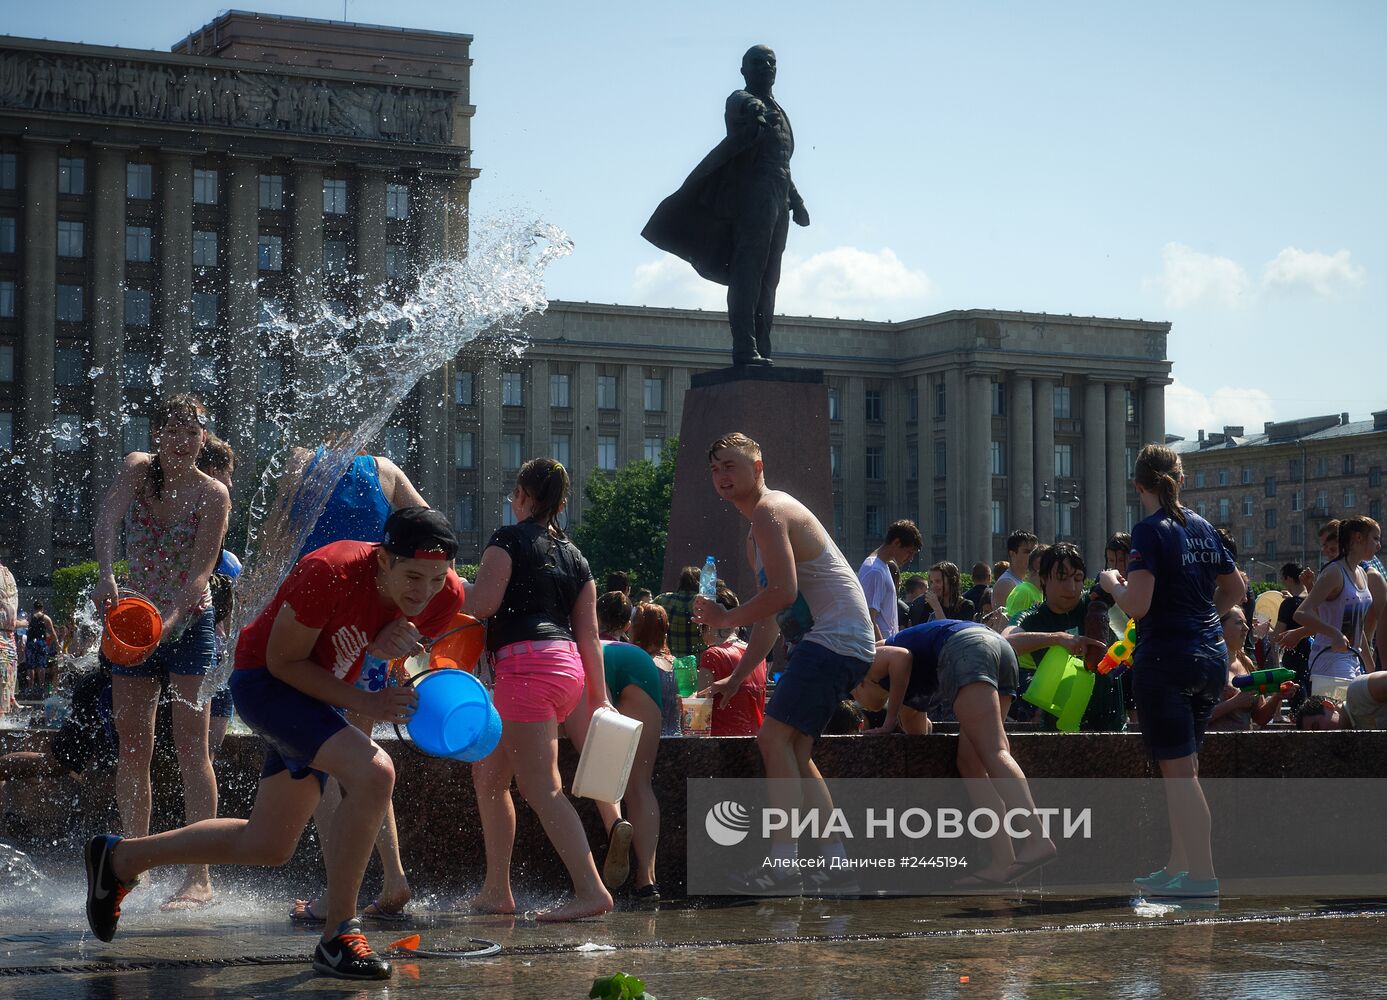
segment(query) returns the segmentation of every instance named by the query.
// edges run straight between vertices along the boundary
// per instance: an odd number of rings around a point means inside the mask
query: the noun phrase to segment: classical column
[[[502,415],[500,379],[500,360],[489,354],[481,360],[476,380],[476,390],[478,394],[480,459],[479,464],[479,506],[478,523],[483,536],[489,537],[490,533],[502,524],[502,504],[509,495],[511,483],[506,480],[511,471],[504,468],[504,457],[501,450]],[[425,497],[432,505],[436,502],[425,493]]]
[[[992,492],[991,457],[992,425],[991,379],[987,373],[969,372],[967,376],[967,417],[968,423],[966,467],[967,487],[966,494],[965,547],[957,550],[957,561],[966,566],[975,560],[993,560],[993,548],[991,526]]]
[[[571,387],[574,393],[575,416],[572,446],[573,464],[575,468],[571,485],[570,520],[580,520],[584,489],[588,478],[597,465],[597,438],[598,416],[596,395],[597,367],[594,362],[584,361],[576,365],[576,385]]]
[[[844,538],[848,549],[845,554],[850,564],[855,567],[867,553],[881,544],[884,539],[869,537],[866,530],[865,507],[866,494],[865,485],[865,382],[860,376],[850,376],[844,380],[840,401],[843,430],[841,462],[843,475],[841,485],[844,509]]]
[[[934,518],[935,490],[936,485],[935,474],[934,441],[935,435],[933,401],[931,397],[931,375],[923,374],[916,377],[917,394],[920,401],[917,425],[917,444],[919,473],[916,522],[925,541],[925,548],[921,555],[921,561],[927,565],[933,563],[933,538],[936,529]]]
[[[1126,393],[1129,384],[1113,382],[1106,385],[1106,438],[1107,448],[1106,465],[1107,525],[1105,529],[1105,540],[1115,530],[1130,530],[1126,513],[1127,487],[1126,464]]]
[[[1054,393],[1056,382],[1053,376],[1035,376],[1033,380],[1034,398],[1035,481],[1038,489],[1043,490],[1048,486],[1053,496],[1057,490],[1055,480],[1055,426]],[[1037,496],[1035,532],[1041,542],[1049,543],[1054,541],[1056,536],[1056,519],[1054,502],[1047,506],[1039,503],[1041,496]]]
[[[451,515],[452,495],[453,408],[449,403],[450,364],[424,376],[419,385],[418,436],[422,495],[435,507]],[[383,173],[372,170],[362,174],[359,190],[361,201],[357,222],[359,265],[363,282],[363,294],[382,295],[385,286],[384,245],[386,202],[386,179]],[[442,246],[448,223],[447,203],[436,181],[424,184],[424,196],[414,201],[421,211],[420,228],[421,243],[427,247]],[[497,443],[500,439],[499,372],[493,372],[497,381],[487,382],[484,374],[479,374],[483,396],[483,456],[488,454],[485,443],[490,432]],[[488,421],[492,414],[487,405],[495,405],[495,419]],[[499,458],[499,444],[494,453]]]
[[[225,388],[226,422],[221,431],[237,455],[239,465],[233,480],[233,538],[250,510],[249,504],[259,484],[256,433],[260,359],[257,298],[258,262],[259,161],[232,156],[228,161],[226,266],[227,270],[227,314],[228,344],[227,371],[233,374]]]
[[[160,267],[160,310],[162,353],[162,380],[159,394],[166,396],[188,391],[190,384],[192,329],[192,169],[190,157],[187,153],[164,152],[161,163],[162,182],[161,215],[158,236]]]
[[[620,382],[621,399],[620,436],[618,447],[619,466],[643,458],[644,425],[645,421],[643,383],[646,368],[640,365],[628,364],[623,366]]]
[[[685,396],[690,387],[691,379],[691,368],[684,366],[677,366],[670,369],[670,432],[672,436],[679,436],[682,422],[682,413]],[[691,446],[698,446],[698,442],[691,442]]]
[[[1169,383],[1169,379],[1149,377],[1143,380],[1142,391],[1141,425],[1142,429],[1142,443],[1165,444],[1165,388]]]
[[[526,399],[526,411],[528,419],[528,453],[525,458],[544,456],[553,457],[551,443],[551,410],[549,393],[550,363],[547,359],[533,358],[530,362],[529,376],[530,380],[529,393]]]
[[[1009,500],[1007,531],[1018,530],[1034,531],[1036,522],[1035,507],[1034,421],[1032,380],[1027,376],[1013,374],[1009,381],[1008,407],[1007,476]]]
[[[294,322],[303,322],[315,316],[321,292],[323,234],[323,172],[319,165],[298,163],[294,165],[291,199],[290,265],[294,276],[291,315]],[[292,365],[294,359],[285,359]]]
[[[95,508],[112,483],[123,453],[122,409],[124,376],[123,368],[125,251],[124,234],[126,189],[125,150],[108,147],[97,147],[92,222],[92,322],[91,331],[92,363],[94,368],[92,416],[99,430],[90,438],[92,501]]]
[[[385,259],[386,203],[387,170],[362,164],[356,171],[355,214],[354,218],[355,238],[355,263],[360,282],[361,306],[365,309],[373,308],[383,299],[386,285]],[[439,223],[429,221],[430,207],[426,204],[422,207],[426,215],[425,226],[435,226]]]
[[[1076,477],[1080,482],[1081,509],[1083,518],[1082,551],[1086,559],[1097,564],[1101,561],[1103,549],[1107,536],[1107,478],[1106,463],[1107,451],[1105,387],[1103,382],[1090,377],[1084,385],[1083,421],[1082,470]]]
[[[965,560],[972,557],[961,554],[970,547],[966,520],[967,490],[966,454],[968,446],[968,402],[966,398],[966,380],[960,368],[952,367],[945,372],[945,416],[944,420],[946,459],[945,497],[947,512],[948,531],[944,546],[947,558]]]
[[[49,577],[52,567],[53,491],[54,477],[53,444],[56,301],[56,189],[57,185],[56,146],[28,141],[23,145],[24,179],[22,309],[22,429],[16,436],[24,464],[19,476],[25,488],[20,489],[22,576],[33,582]]]

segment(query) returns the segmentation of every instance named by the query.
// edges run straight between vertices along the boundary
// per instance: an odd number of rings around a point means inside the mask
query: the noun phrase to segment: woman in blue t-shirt
[[[1115,569],[1104,570],[1097,582],[1137,624],[1137,641],[1133,658],[1134,696],[1143,739],[1164,778],[1171,835],[1171,852],[1165,868],[1134,881],[1138,890],[1153,895],[1184,897],[1217,897],[1219,890],[1212,863],[1209,808],[1198,782],[1198,753],[1212,709],[1219,702],[1226,682],[1227,654],[1219,618],[1242,600],[1246,584],[1212,525],[1178,502],[1183,475],[1179,458],[1168,446],[1147,444],[1135,463],[1134,485],[1146,517],[1134,527],[1126,579]]]

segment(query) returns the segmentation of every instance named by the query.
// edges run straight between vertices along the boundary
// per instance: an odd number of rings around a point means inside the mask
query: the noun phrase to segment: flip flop
[[[316,914],[313,909],[312,900],[296,900],[295,900],[288,917],[293,925],[321,925],[325,923],[325,918]]]
[[[211,904],[212,899],[203,899],[186,894],[177,894],[162,903],[159,908],[161,912],[177,912],[201,909]]]
[[[398,911],[388,911],[384,909],[380,902],[377,900],[370,903],[361,913],[361,919],[394,924],[403,923],[409,920],[409,915],[402,909]]]
[[[1017,883],[1056,859],[1058,855],[1054,854],[1044,858],[1026,862],[1014,862],[1007,870],[1002,878],[1007,883]]]

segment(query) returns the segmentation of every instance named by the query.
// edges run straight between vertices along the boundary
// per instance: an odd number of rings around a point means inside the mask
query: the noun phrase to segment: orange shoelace
[[[115,898],[114,917],[119,918],[121,914],[121,904],[130,891],[130,888],[117,880],[115,888]]]
[[[364,958],[373,957],[374,953],[370,947],[365,936],[359,933],[349,933],[338,936],[338,940],[357,958]]]

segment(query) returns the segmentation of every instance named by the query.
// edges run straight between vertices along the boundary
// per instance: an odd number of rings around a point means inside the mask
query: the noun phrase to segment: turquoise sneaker
[[[1220,894],[1218,878],[1204,880],[1190,878],[1188,873],[1181,873],[1164,885],[1147,890],[1153,896],[1176,898],[1218,898]]]
[[[1185,873],[1170,873],[1165,867],[1146,876],[1133,878],[1133,885],[1142,892],[1147,892],[1165,885]]]

